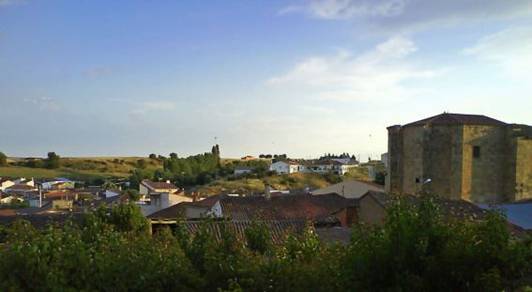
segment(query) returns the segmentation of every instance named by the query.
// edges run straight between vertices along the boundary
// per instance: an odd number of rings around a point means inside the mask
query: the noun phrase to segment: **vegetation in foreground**
[[[92,291],[98,290],[109,291],[326,291],[498,291],[530,286],[532,267],[532,246],[530,240],[516,240],[508,233],[504,216],[493,212],[484,222],[450,222],[443,220],[436,206],[429,197],[416,207],[397,201],[389,210],[388,219],[384,226],[371,228],[363,225],[355,228],[349,245],[323,244],[309,228],[301,235],[288,235],[282,245],[275,245],[269,241],[268,230],[257,223],[246,231],[246,240],[239,240],[231,232],[223,232],[221,241],[216,241],[205,227],[190,237],[181,226],[172,232],[168,228],[153,236],[148,234],[146,222],[134,205],[124,205],[113,208],[110,212],[103,209],[88,215],[81,224],[68,224],[63,228],[51,226],[43,231],[35,230],[22,220],[1,231],[0,266],[0,289],[4,291],[71,291],[75,290]]]

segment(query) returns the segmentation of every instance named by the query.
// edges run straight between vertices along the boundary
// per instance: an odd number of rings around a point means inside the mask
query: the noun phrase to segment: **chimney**
[[[271,187],[270,185],[266,185],[265,187],[265,191],[264,196],[266,200],[270,200],[271,198]]]

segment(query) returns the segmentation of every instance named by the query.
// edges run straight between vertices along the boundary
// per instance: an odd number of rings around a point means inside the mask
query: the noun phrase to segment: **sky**
[[[387,126],[407,123],[445,112],[482,114],[510,123],[532,124],[532,0],[296,0],[232,1],[40,0],[0,0],[0,150],[10,156],[44,156],[52,150],[63,156],[143,156],[153,153],[166,155],[173,151],[182,156],[209,151],[214,143],[219,143],[223,158],[266,153],[287,153],[290,157],[309,158],[326,153],[352,153],[363,159],[377,158],[387,150]]]

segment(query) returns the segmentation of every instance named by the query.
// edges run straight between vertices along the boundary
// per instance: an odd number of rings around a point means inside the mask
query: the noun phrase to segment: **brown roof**
[[[294,233],[300,235],[306,226],[306,222],[302,220],[269,220],[261,221],[239,220],[233,220],[229,221],[225,220],[220,220],[216,221],[189,221],[179,222],[176,224],[183,226],[188,233],[195,234],[202,228],[206,228],[216,241],[222,241],[224,230],[233,234],[240,240],[246,240],[245,230],[257,223],[262,224],[268,229],[273,243],[278,244],[283,242],[288,234]],[[152,227],[155,232],[159,226],[165,226],[163,224],[158,225],[157,222],[152,222]]]
[[[146,217],[156,219],[176,219],[179,215],[184,213],[187,206],[202,208],[206,208],[207,209],[213,207],[215,203],[219,201],[222,195],[215,195],[206,198],[202,200],[195,202],[182,202],[177,204],[161,210],[153,213]]]
[[[245,230],[257,223],[266,227],[270,233],[271,239],[274,244],[279,244],[283,243],[289,234],[296,235],[301,235],[306,227],[308,222],[304,220],[266,220],[262,221],[240,220],[220,220],[216,221],[187,221],[174,223],[179,226],[183,226],[186,231],[194,236],[201,228],[206,228],[209,233],[218,241],[222,240],[224,231],[234,234],[238,240],[246,241]],[[349,243],[351,235],[351,229],[343,227],[333,227],[319,228],[313,227],[318,237],[322,242],[335,243],[341,243],[345,244]],[[152,228],[156,233],[159,228],[168,225],[163,222],[152,222]]]
[[[156,212],[148,216],[149,218],[166,219],[175,219],[187,206],[209,208],[219,201],[222,209],[223,217],[235,220],[252,220],[256,219],[265,220],[324,220],[332,214],[344,208],[356,206],[356,200],[352,199],[347,199],[336,194],[328,194],[317,196],[308,194],[282,195],[272,196],[269,200],[262,196],[239,197],[224,195],[218,195],[209,197],[201,201],[195,202],[184,202]]]
[[[232,218],[236,220],[266,219],[273,220],[291,220],[295,219],[308,220],[323,220],[335,212],[347,207],[351,207],[356,205],[356,201],[352,199],[347,199],[336,194],[331,194],[318,196],[314,196],[307,194],[302,195],[288,195],[272,196],[269,200],[262,196],[242,197],[236,197],[226,196],[220,200],[223,216],[228,218]]]
[[[174,184],[166,182],[154,182],[150,180],[142,180],[142,184],[151,189],[179,189]]]
[[[29,223],[35,227],[40,229],[45,227],[50,224],[55,224],[64,225],[67,221],[72,220],[72,222],[78,223],[81,222],[83,215],[78,213],[60,213],[56,214],[36,214],[28,215],[6,216],[0,216],[0,225],[9,225],[16,221],[21,219],[29,221]]]
[[[452,125],[457,124],[478,125],[482,125],[503,126],[507,124],[503,122],[483,115],[462,114],[448,113],[444,113],[404,125],[404,127],[414,126],[437,125]]]
[[[37,187],[27,185],[25,184],[16,184],[12,186],[7,188],[6,190],[35,190],[36,188]]]

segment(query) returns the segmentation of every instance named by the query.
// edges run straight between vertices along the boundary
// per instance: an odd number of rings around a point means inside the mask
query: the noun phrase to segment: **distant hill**
[[[162,163],[156,159],[151,159],[144,157],[66,157],[60,159],[61,163],[61,167],[57,169],[36,168],[23,166],[24,158],[9,158],[10,165],[6,167],[0,167],[0,176],[17,177],[51,178],[56,177],[65,177],[80,180],[89,180],[111,178],[117,178],[128,177],[131,171],[137,167],[137,161],[144,160],[146,169],[153,169],[162,168]]]
[[[223,193],[260,193],[264,192],[266,184],[270,185],[275,189],[281,190],[294,189],[303,189],[307,187],[313,189],[324,188],[336,182],[328,180],[326,176],[312,173],[295,173],[290,175],[275,175],[262,178],[243,178],[235,180],[229,180],[225,179],[221,180],[217,180],[209,184],[202,186],[197,189],[201,194],[208,195]],[[356,179],[365,181],[369,181],[369,179],[366,168],[354,168],[347,174],[339,179],[344,180],[351,180]]]

